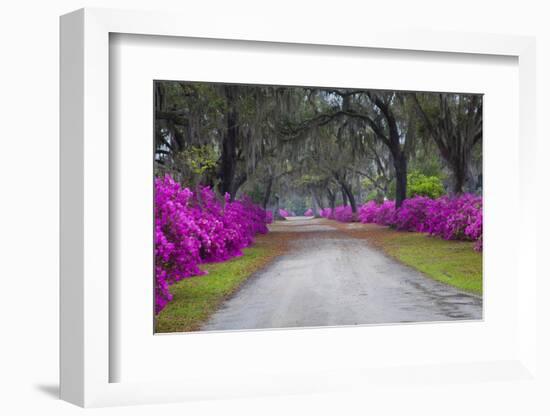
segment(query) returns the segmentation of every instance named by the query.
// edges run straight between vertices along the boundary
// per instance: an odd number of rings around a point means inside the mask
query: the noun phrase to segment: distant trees
[[[155,110],[155,171],[160,175],[167,171],[180,182],[192,185],[209,185],[222,195],[228,192],[233,200],[240,191],[252,195],[264,208],[280,204],[324,208],[340,204],[349,205],[355,215],[358,205],[368,199],[395,199],[397,208],[412,194],[437,194],[442,192],[442,184],[449,184],[445,191],[456,194],[477,189],[481,170],[482,96],[469,94],[423,93],[326,88],[286,87],[161,81],[154,84]]]
[[[331,124],[338,124],[341,132],[351,128],[351,134],[346,135],[350,141],[358,140],[356,147],[362,146],[365,135],[371,133],[386,147],[386,151],[391,154],[396,184],[396,204],[398,208],[406,198],[407,178],[407,165],[409,154],[414,143],[416,132],[416,119],[409,102],[411,93],[381,92],[332,89],[318,91],[317,95],[324,98],[325,104],[314,110],[311,117],[306,117],[293,125],[287,127],[287,132],[303,138],[304,132],[310,131],[315,132],[318,128]],[[315,103],[311,98],[310,102]]]

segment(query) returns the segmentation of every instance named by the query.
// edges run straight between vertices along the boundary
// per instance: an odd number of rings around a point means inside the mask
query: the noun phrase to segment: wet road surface
[[[474,320],[482,318],[482,301],[480,297],[463,293],[456,289],[428,278],[419,272],[388,257],[362,240],[351,237],[333,227],[325,220],[297,218],[293,220],[278,222],[271,227],[271,232],[287,232],[296,233],[296,238],[291,240],[290,250],[272,263],[252,276],[232,298],[226,301],[200,330],[224,330],[369,324],[460,320]]]

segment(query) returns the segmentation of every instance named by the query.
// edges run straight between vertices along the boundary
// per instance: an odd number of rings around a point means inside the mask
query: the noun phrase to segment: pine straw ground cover
[[[421,233],[397,231],[388,227],[371,224],[352,223],[346,224],[330,221],[332,225],[354,237],[365,240],[371,245],[381,250],[386,254],[436,280],[450,285],[467,292],[482,295],[483,288],[482,281],[482,253],[472,250],[474,243],[466,241],[446,240]]]
[[[201,269],[206,270],[209,274],[187,278],[173,284],[170,289],[174,299],[155,317],[155,332],[160,333],[196,331],[201,327],[226,299],[236,292],[247,279],[286,251],[289,239],[295,238],[295,233],[271,232],[264,235],[258,235],[253,245],[243,250],[243,255],[224,262],[199,265]]]

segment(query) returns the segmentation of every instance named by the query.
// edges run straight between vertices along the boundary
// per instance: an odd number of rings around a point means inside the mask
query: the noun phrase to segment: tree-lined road
[[[271,233],[295,233],[296,238],[291,239],[291,249],[272,263],[252,276],[236,294],[223,305],[200,330],[226,330],[368,324],[482,319],[482,301],[480,297],[463,293],[456,289],[428,278],[417,271],[401,264],[368,245],[364,240],[353,238],[333,227],[327,221],[302,218],[289,221],[278,222],[271,227]]]

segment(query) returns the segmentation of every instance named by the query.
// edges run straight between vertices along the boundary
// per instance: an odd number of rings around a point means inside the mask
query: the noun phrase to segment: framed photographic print
[[[482,319],[482,94],[365,90],[361,89],[277,86],[154,80],[155,136],[155,332],[171,332],[306,327]]]
[[[534,168],[534,39],[475,34],[430,33],[375,29],[327,34],[320,28],[305,33],[267,25],[234,34],[226,24],[207,29],[198,20],[182,27],[180,17],[172,14],[86,9],[61,17],[61,398],[82,406],[148,403],[196,399],[347,390],[367,385],[374,390],[389,382],[401,385],[460,380],[471,382],[529,379],[534,370],[535,326],[534,216],[521,215],[534,194],[527,179]],[[509,216],[521,217],[522,227],[506,227]]]

